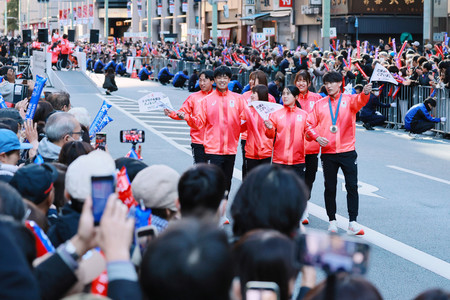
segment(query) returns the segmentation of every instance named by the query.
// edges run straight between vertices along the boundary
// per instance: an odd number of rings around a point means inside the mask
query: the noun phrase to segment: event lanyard
[[[339,111],[339,109],[342,97],[342,93],[341,93],[337,106],[335,115],[333,115],[331,100],[331,97],[329,97],[329,106],[330,112],[332,123],[332,125],[336,125],[338,115]]]

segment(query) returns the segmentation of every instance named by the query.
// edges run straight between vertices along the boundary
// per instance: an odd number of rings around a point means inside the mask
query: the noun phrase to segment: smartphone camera
[[[100,133],[96,133],[95,140],[95,149],[99,149],[104,151],[106,146],[106,133],[102,132],[98,132]]]
[[[361,275],[367,272],[369,253],[370,248],[368,244],[356,238],[338,235],[316,230],[310,230],[304,235],[300,236],[297,240],[297,247],[301,250],[297,251],[300,255],[300,263],[321,268],[328,274],[331,274],[340,272],[344,272]]]
[[[120,142],[123,143],[135,143],[133,144],[142,143],[145,141],[145,132],[142,130],[133,129],[129,130],[121,130],[120,133]]]
[[[156,227],[153,225],[149,225],[137,229],[135,233],[136,237],[136,242],[140,249],[141,253],[142,255],[149,244],[151,242],[150,241],[156,237],[158,232]]]
[[[246,300],[280,300],[280,294],[278,285],[274,282],[253,281],[249,281],[246,285],[246,290],[245,292]]]
[[[114,176],[91,176],[92,190],[92,210],[94,218],[94,225],[99,225],[107,200],[111,194],[115,193],[115,183]]]

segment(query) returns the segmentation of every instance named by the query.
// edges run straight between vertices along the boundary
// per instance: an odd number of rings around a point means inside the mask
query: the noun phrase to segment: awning
[[[239,18],[242,20],[253,20],[263,17],[267,16],[271,13],[266,12],[268,13],[259,13],[243,17]]]
[[[270,17],[285,17],[290,15],[290,11],[274,11],[270,12]]]
[[[238,24],[234,23],[228,23],[223,24],[217,24],[217,29],[228,29],[233,28],[238,26]],[[212,29],[212,26],[208,26],[209,29]]]

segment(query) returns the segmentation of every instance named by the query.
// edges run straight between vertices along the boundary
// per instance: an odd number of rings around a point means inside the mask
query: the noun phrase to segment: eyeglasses
[[[84,133],[84,131],[82,130],[78,132],[69,132],[70,135],[76,134],[81,135],[85,134]]]

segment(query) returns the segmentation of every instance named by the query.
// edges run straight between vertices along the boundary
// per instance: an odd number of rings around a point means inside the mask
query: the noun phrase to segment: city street
[[[450,288],[450,241],[449,237],[450,199],[450,141],[432,138],[412,139],[404,131],[378,128],[374,131],[367,131],[358,123],[356,131],[356,144],[358,155],[360,206],[358,222],[364,226],[366,234],[362,239],[371,243],[371,257],[367,277],[379,290],[385,299],[411,299],[424,290],[435,287]],[[173,106],[177,109],[189,95],[188,91],[151,81],[142,82],[137,79],[115,77],[119,90],[108,97],[101,88],[103,75],[88,73],[89,77],[98,85],[98,90],[71,79],[72,72],[57,72],[70,92],[72,106],[85,106],[93,119],[104,99],[113,105],[108,114],[114,120],[103,131],[107,133],[108,150],[114,158],[124,156],[132,145],[119,143],[119,131],[134,128],[146,130],[146,141],[142,145],[142,157],[147,164],[166,164],[181,173],[193,164],[190,146],[189,128],[184,121],[175,121],[165,116],[163,112],[140,113],[137,100],[150,92],[162,92],[169,97]],[[323,200],[323,177],[320,166],[310,202],[310,228],[326,229],[328,225]],[[340,232],[344,234],[348,224],[346,208],[346,195],[342,173],[340,173],[337,196]],[[238,149],[230,200],[232,200],[241,182],[242,152]],[[324,277],[320,272],[319,280]]]

